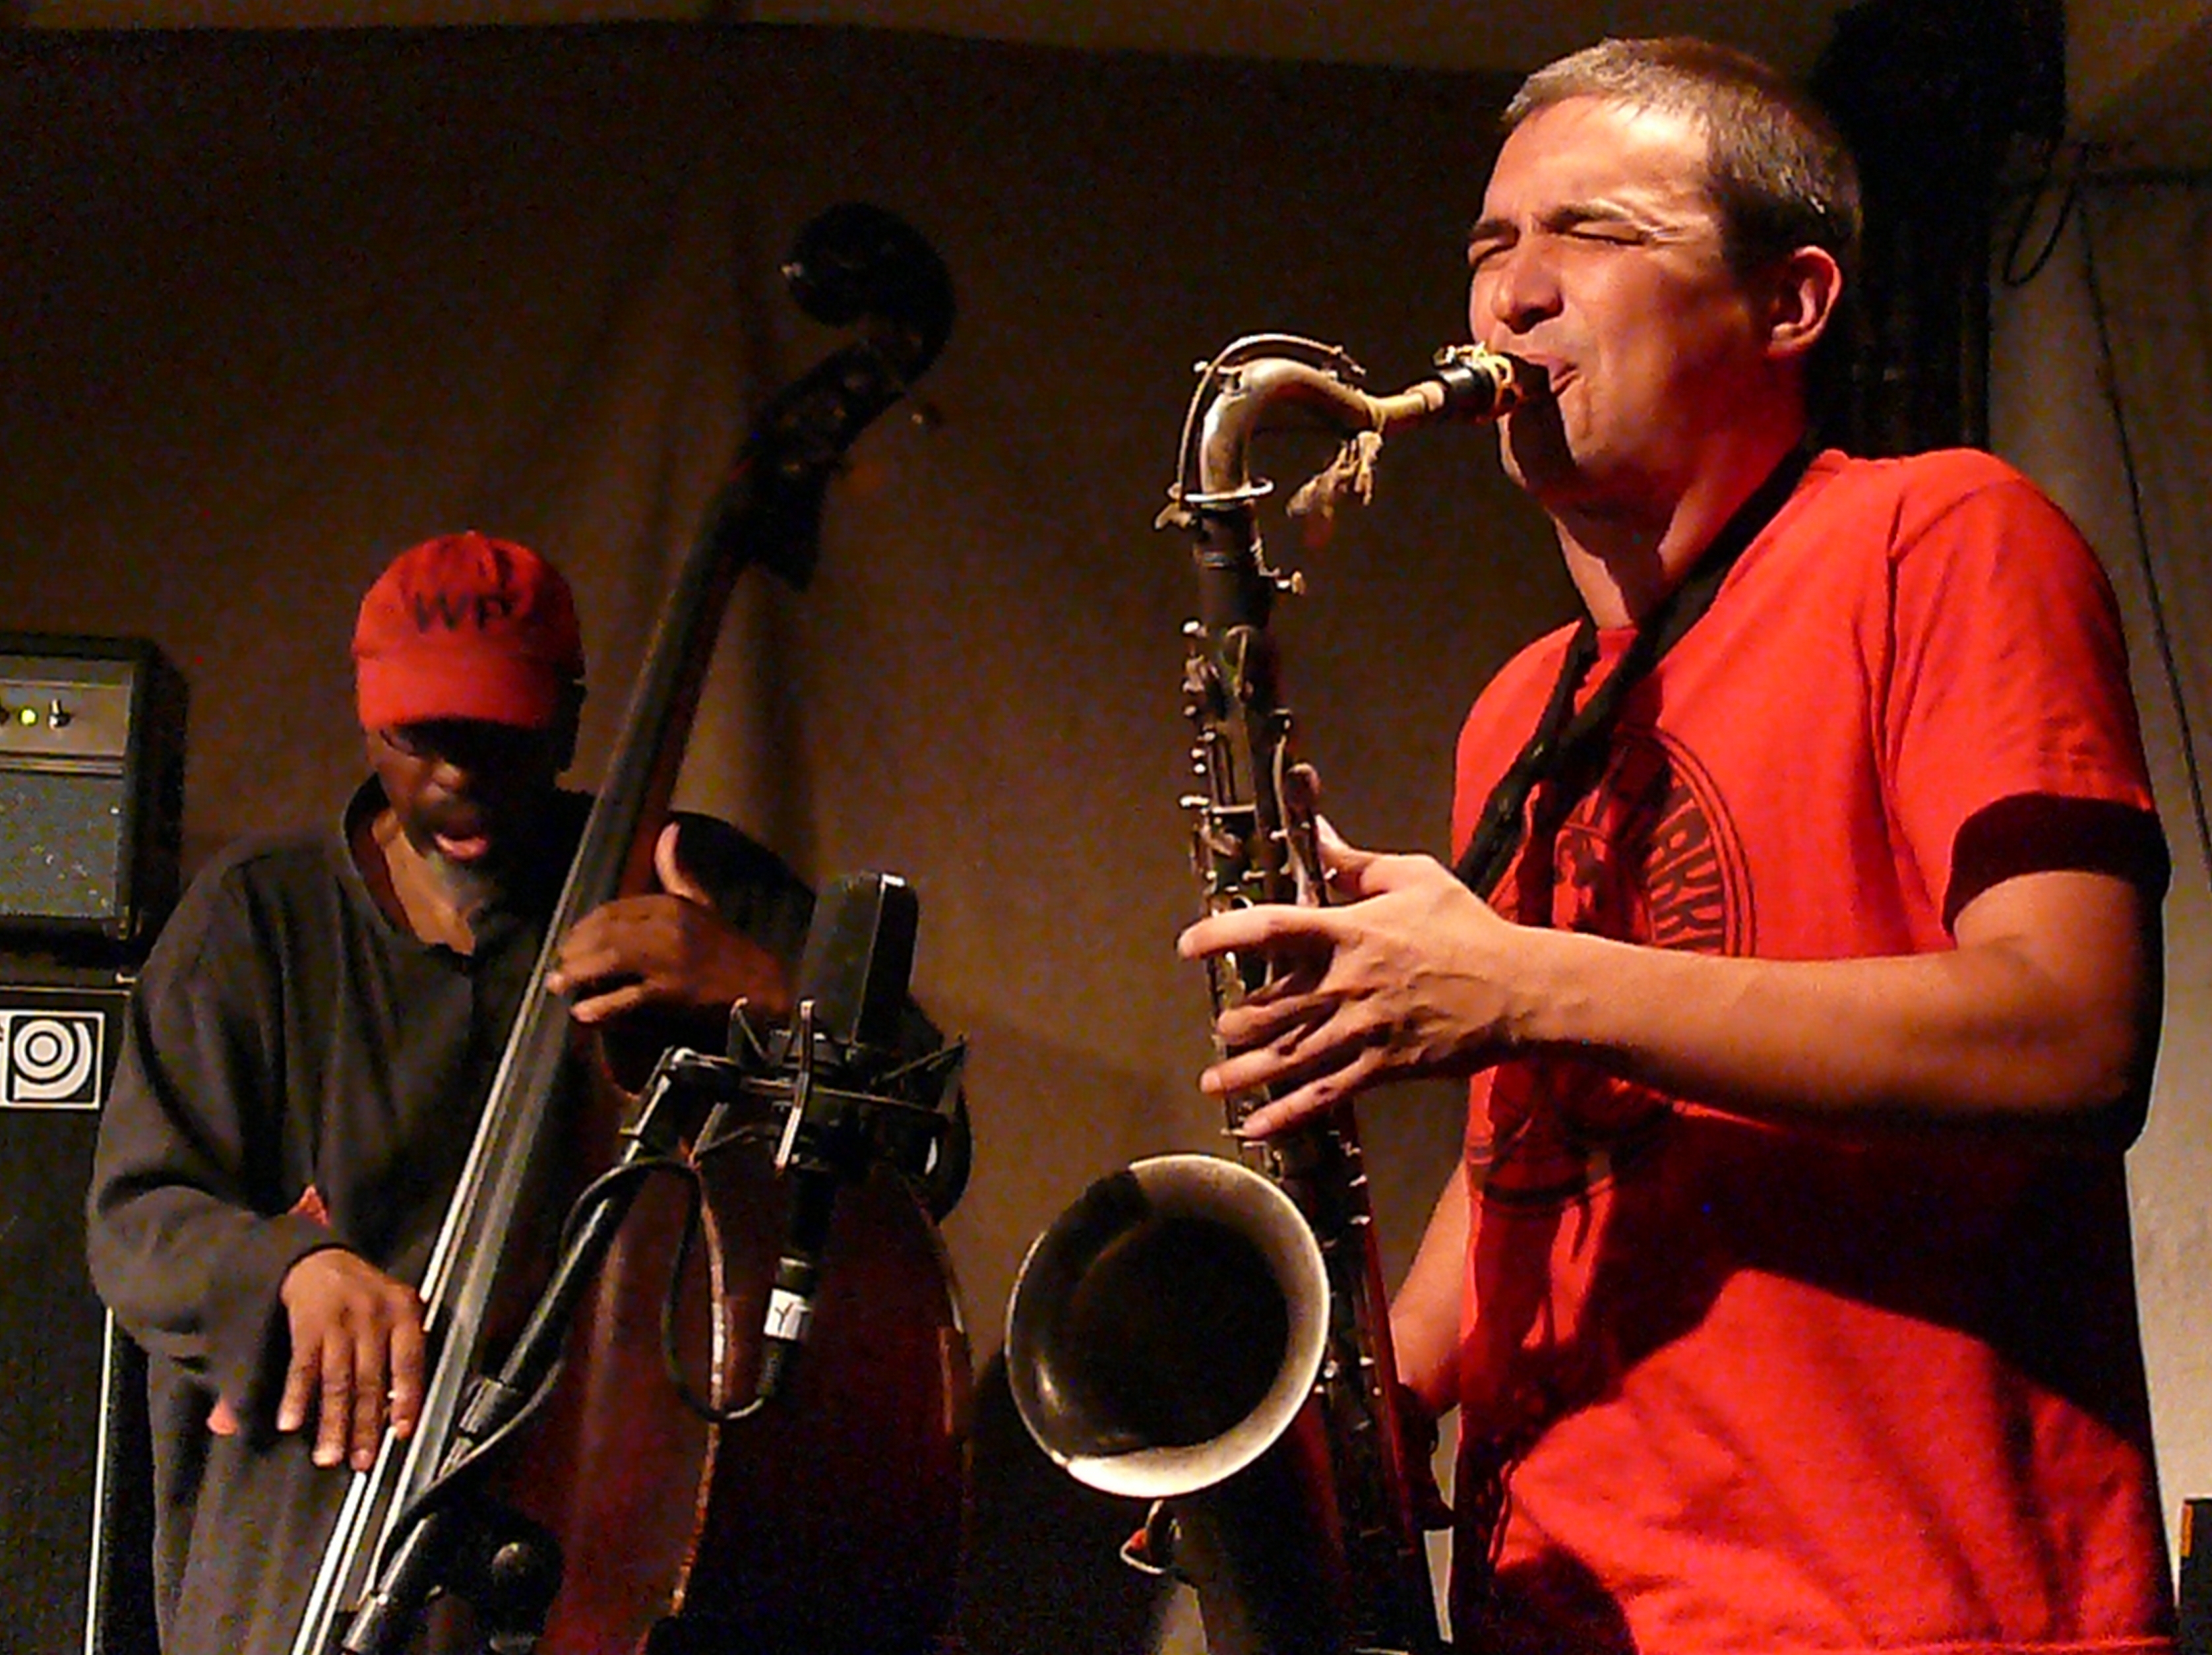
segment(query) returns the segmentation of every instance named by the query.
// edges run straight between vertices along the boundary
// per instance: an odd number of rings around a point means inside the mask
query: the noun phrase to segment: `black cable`
[[[684,1371],[677,1336],[677,1321],[681,1308],[683,1281],[689,1261],[701,1232],[705,1196],[704,1177],[696,1165],[686,1162],[679,1165],[688,1181],[690,1196],[684,1225],[678,1239],[660,1311],[660,1355],[665,1377],[679,1402],[693,1415],[713,1427],[733,1424],[752,1416],[765,1407],[768,1398],[758,1395],[732,1409],[719,1408],[696,1389]]]
[[[2000,278],[2007,286],[2016,289],[2028,285],[2040,274],[2057,248],[2077,201],[2081,167],[2087,165],[2087,155],[2077,155],[2068,172],[2051,226],[2044,242],[2025,270],[2017,268],[2017,262],[2039,206],[2056,185],[2060,147],[2053,143],[2043,148],[2037,176],[2021,203],[2020,212],[2001,265]]]
[[[481,1441],[467,1445],[459,1455],[439,1469],[389,1526],[391,1532],[404,1532],[444,1505],[467,1476],[514,1437],[545,1405],[565,1368],[565,1356],[551,1362],[523,1402]],[[687,1164],[671,1158],[648,1158],[614,1166],[596,1177],[576,1196],[562,1221],[556,1255],[564,1254],[592,1208],[608,1200],[617,1187],[627,1183],[642,1183],[655,1173],[690,1174]]]
[[[2198,845],[2207,867],[2212,869],[2212,818],[2208,818],[2205,794],[2182,678],[2166,618],[2166,605],[2152,557],[2141,484],[2112,344],[2108,313],[2098,274],[2092,213],[2085,207],[2081,216],[2084,276],[2098,339],[2101,377],[2118,443],[2139,562],[2147,592],[2154,638],[2174,707],[2185,772],[2189,784]]]

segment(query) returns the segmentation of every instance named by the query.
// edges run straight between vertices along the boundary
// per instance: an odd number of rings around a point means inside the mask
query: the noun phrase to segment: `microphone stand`
[[[586,1192],[590,1208],[571,1232],[528,1320],[495,1374],[477,1378],[434,1477],[395,1527],[400,1536],[340,1643],[345,1655],[398,1655],[434,1590],[446,1584],[456,1547],[473,1531],[479,1614],[494,1622],[484,1640],[494,1655],[522,1655],[534,1647],[558,1586],[562,1565],[553,1539],[514,1514],[473,1513],[473,1530],[453,1505],[465,1473],[480,1469],[494,1447],[520,1423],[560,1363],[577,1306],[607,1253],[643,1182],[630,1169],[678,1152],[685,1111],[677,1105],[696,1089],[696,1053],[679,1048],[665,1053],[649,1079],[617,1165]]]
[[[678,1047],[665,1052],[648,1080],[618,1161],[579,1198],[584,1215],[574,1225],[526,1323],[496,1372],[476,1378],[435,1476],[393,1528],[398,1538],[338,1646],[345,1655],[400,1655],[434,1591],[458,1583],[486,1626],[483,1646],[491,1655],[527,1655],[536,1648],[561,1580],[562,1565],[554,1537],[515,1513],[461,1506],[467,1483],[515,1432],[556,1376],[577,1310],[642,1186],[641,1168],[678,1154],[695,1099],[714,1100],[696,1139],[694,1159],[713,1151],[719,1119],[737,1096],[763,1097],[787,1111],[775,1160],[779,1175],[796,1171],[794,1229],[803,1226],[817,1256],[836,1183],[880,1157],[912,1177],[922,1177],[948,1123],[935,1104],[824,1084],[817,1072],[811,1000],[799,1006],[792,1079],[762,1079],[746,1062]],[[725,1420],[745,1416],[770,1401],[805,1336],[805,1315],[792,1329],[767,1335],[755,1400]],[[883,1078],[885,1086],[914,1071],[952,1070],[965,1053],[958,1042]],[[768,1062],[768,1050],[741,1013],[733,1020],[732,1047],[742,1037],[753,1062]]]

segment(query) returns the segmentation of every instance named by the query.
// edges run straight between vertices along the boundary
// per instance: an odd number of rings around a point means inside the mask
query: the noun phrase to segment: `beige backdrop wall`
[[[2212,269],[2212,198],[2205,180],[2087,179],[2072,210],[2056,228],[2054,253],[2025,277],[2008,268],[1995,289],[1992,429],[1997,449],[2038,478],[2084,528],[2110,570],[2128,629],[2136,691],[2175,868],[2166,920],[2165,1026],[2148,1125],[2129,1158],[2136,1274],[2162,1492],[2178,1547],[2182,1501],[2212,1493],[2212,1342],[2206,1339],[2205,1284],[2212,1273],[2212,1113],[2204,1107],[2212,1050],[2212,872],[2201,788],[2212,749],[2212,593],[2203,549],[2212,515],[2206,458],[2212,450],[2212,338],[2204,298]],[[2192,1538],[2199,1556],[2209,1542],[2200,1520]]]
[[[1050,52],[878,35],[735,27],[331,34],[14,38],[0,43],[0,630],[152,636],[191,680],[187,859],[248,828],[329,819],[360,771],[345,646],[357,594],[398,546],[467,525],[536,543],[574,577],[594,666],[580,777],[603,757],[665,580],[757,400],[837,344],[781,294],[775,268],[798,227],[833,201],[875,200],[922,228],[951,265],[963,308],[917,422],[895,414],[864,438],[832,498],[818,575],[803,595],[749,579],[730,622],[684,786],[686,802],[733,815],[817,880],[863,867],[905,873],[923,904],[916,990],[945,1025],[968,1036],[978,1161],[971,1191],[946,1228],[982,1359],[1024,1247],[1089,1179],[1139,1153],[1212,1143],[1219,1123],[1190,1083],[1206,1053],[1201,977],[1170,952],[1194,901],[1185,853],[1179,624],[1194,600],[1182,545],[1153,532],[1196,359],[1244,331],[1290,328],[1347,343],[1391,389],[1465,330],[1458,246],[1479,200],[1497,87],[1457,76]],[[1306,563],[1312,594],[1281,618],[1291,689],[1336,821],[1357,843],[1443,849],[1450,744],[1466,702],[1511,647],[1566,612],[1567,593],[1534,515],[1499,479],[1485,434],[1455,431],[1393,445],[1376,506]],[[1104,1560],[1127,1514],[1059,1499],[986,1390],[971,1636],[981,1648],[1109,1648],[1150,1610]],[[1366,1111],[1386,1250],[1395,1275],[1453,1157],[1460,1119],[1450,1090],[1432,1087]]]

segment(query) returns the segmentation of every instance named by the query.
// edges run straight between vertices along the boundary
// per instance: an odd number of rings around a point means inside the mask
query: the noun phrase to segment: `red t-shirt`
[[[1830,1132],[1759,1124],[1551,1057],[1498,1068],[1473,1084],[1467,1151],[1474,1202],[1462,1354],[1461,1549],[1454,1619],[1464,1644],[1489,1615],[1500,1648],[1691,1655],[1854,1652],[2167,1651],[2172,1613],[2133,1296],[2128,1208],[2118,1154],[2057,1152],[1995,1132]],[[2014,472],[1985,455],[1958,452],[1874,463],[1826,453],[1727,577],[1710,610],[1627,699],[1601,783],[1569,811],[1555,844],[1551,891],[1532,897],[1525,856],[1498,888],[1508,916],[1674,948],[1788,960],[1892,955],[1948,948],[1946,903],[1961,828],[2000,800],[2054,796],[2152,810],[2113,602],[2094,558],[2057,508]],[[1460,739],[1455,830],[1459,843],[1541,712],[1565,653],[1565,630],[1517,656],[1480,697]],[[1487,1533],[1480,1490],[1503,1459],[1506,1484],[1493,1609],[1477,1609]],[[1601,633],[1600,680],[1629,639]]]

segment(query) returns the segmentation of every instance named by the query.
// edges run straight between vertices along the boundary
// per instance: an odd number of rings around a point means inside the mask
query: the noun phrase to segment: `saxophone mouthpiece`
[[[1488,421],[1500,418],[1542,392],[1545,377],[1542,370],[1517,358],[1474,344],[1444,346],[1435,355],[1436,379],[1443,386],[1443,397],[1436,414],[1440,417]]]

